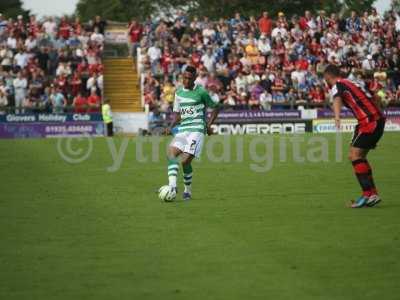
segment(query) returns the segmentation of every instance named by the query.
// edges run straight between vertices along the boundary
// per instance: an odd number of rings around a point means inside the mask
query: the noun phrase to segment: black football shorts
[[[371,149],[375,149],[377,145],[377,144],[383,135],[385,127],[385,120],[386,119],[382,118],[374,122],[376,123],[374,127],[371,131],[360,130],[359,125],[356,126],[353,136],[351,144],[353,147],[370,150]]]

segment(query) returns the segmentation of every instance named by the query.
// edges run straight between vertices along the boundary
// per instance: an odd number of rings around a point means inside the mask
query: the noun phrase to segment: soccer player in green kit
[[[176,91],[173,110],[175,118],[167,131],[171,132],[173,127],[177,126],[177,133],[169,146],[168,153],[168,177],[170,190],[176,197],[177,189],[177,178],[179,171],[179,163],[178,158],[180,157],[183,170],[183,179],[185,188],[183,195],[183,200],[189,200],[192,196],[192,177],[193,175],[192,160],[200,157],[205,138],[205,134],[212,134],[211,126],[214,122],[218,115],[219,109],[219,99],[217,95],[211,97],[207,91],[202,87],[195,84],[196,74],[196,69],[191,66],[187,66],[183,73],[183,86]],[[207,122],[207,108],[213,109],[210,119]]]

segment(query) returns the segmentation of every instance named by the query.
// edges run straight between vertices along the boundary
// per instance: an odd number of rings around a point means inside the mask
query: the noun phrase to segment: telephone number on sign
[[[47,134],[48,133],[56,133],[60,132],[77,133],[88,132],[92,132],[93,130],[92,126],[83,126],[71,125],[69,126],[47,126],[45,130]]]

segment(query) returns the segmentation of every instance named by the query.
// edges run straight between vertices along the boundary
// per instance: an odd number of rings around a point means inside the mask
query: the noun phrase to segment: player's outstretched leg
[[[193,169],[191,163],[187,163],[189,164],[182,164],[183,168],[183,174],[184,188],[183,199],[186,200],[190,200],[192,196],[192,189],[191,191],[192,183]]]

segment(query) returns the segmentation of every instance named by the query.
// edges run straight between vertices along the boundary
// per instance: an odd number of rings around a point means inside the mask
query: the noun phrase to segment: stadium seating
[[[128,58],[121,58],[113,59],[109,58],[104,60],[105,86],[104,94],[110,100],[113,111],[128,112],[142,111],[142,106],[140,100],[140,95],[139,78],[136,69],[136,67],[132,60]]]
[[[400,61],[398,51],[400,22],[395,12],[389,12],[382,17],[373,9],[359,17],[356,12],[348,13],[351,17],[340,17],[334,14],[328,17],[323,10],[314,15],[310,12],[288,19],[283,12],[275,18],[269,18],[266,13],[257,21],[254,17],[249,19],[241,17],[238,13],[233,19],[224,19],[214,22],[205,17],[190,20],[186,17],[181,15],[175,19],[148,22],[141,25],[135,24],[132,34],[132,44],[136,45],[140,34],[139,68],[144,82],[143,90],[145,103],[152,109],[156,108],[166,112],[171,111],[171,101],[165,97],[164,84],[169,79],[179,86],[182,79],[180,75],[186,65],[194,65],[198,70],[199,76],[196,81],[219,95],[223,101],[226,109],[284,109],[298,107],[315,108],[329,105],[328,91],[322,79],[322,71],[328,63],[340,64],[351,79],[361,78],[366,79],[370,89],[380,97],[385,106],[398,106],[400,93]]]
[[[99,112],[103,90],[103,66],[101,60],[104,41],[104,29],[105,23],[98,17],[93,21],[87,24],[82,24],[79,19],[69,20],[64,17],[57,20],[51,17],[38,21],[35,16],[30,16],[30,20],[24,20],[21,15],[15,20],[1,16],[0,43],[0,110],[19,113],[36,112],[54,112],[58,113],[74,111],[79,112]]]

